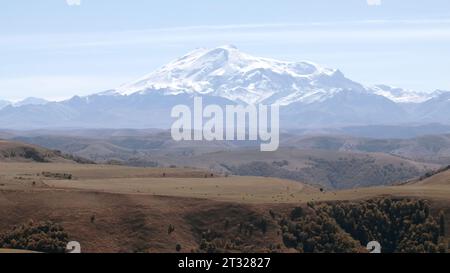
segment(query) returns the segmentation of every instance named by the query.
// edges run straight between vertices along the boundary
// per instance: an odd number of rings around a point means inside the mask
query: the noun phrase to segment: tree
[[[302,207],[298,207],[293,209],[290,216],[291,216],[291,220],[295,220],[300,218],[304,216],[304,211]]]
[[[18,249],[50,253],[64,253],[68,241],[68,235],[62,227],[52,222],[41,222],[37,223],[30,221],[29,223],[14,227],[11,231],[5,233],[0,236],[0,248],[5,248]]]
[[[313,211],[305,211],[305,215],[301,216],[296,210],[291,211],[291,220],[296,223],[297,229],[293,234],[297,236],[298,244],[302,243],[305,252],[343,252],[352,250],[351,244],[344,245],[352,240],[342,240],[342,235],[349,235],[351,239],[357,240],[361,247],[365,246],[371,240],[379,241],[383,247],[383,252],[389,253],[396,252],[421,252],[432,253],[442,251],[443,247],[444,234],[446,230],[443,211],[439,215],[439,219],[430,214],[430,204],[423,200],[399,199],[387,199],[381,198],[358,202],[323,203],[307,204]],[[291,233],[293,228],[282,231]],[[290,227],[290,223],[283,223],[283,225]],[[343,230],[344,234],[337,231]],[[341,236],[340,241],[337,239]]]

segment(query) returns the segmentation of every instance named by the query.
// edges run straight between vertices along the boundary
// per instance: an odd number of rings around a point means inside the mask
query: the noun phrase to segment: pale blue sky
[[[350,78],[365,84],[383,83],[421,91],[450,88],[450,0],[381,0],[381,5],[369,5],[366,0],[276,0],[245,0],[193,0],[189,1],[107,0],[81,0],[81,5],[68,5],[65,0],[6,0],[1,2],[0,15],[0,99],[16,100],[31,96],[53,99],[62,99],[76,95],[85,95],[116,87],[127,81],[137,78],[198,47],[213,47],[232,43],[242,50],[251,54],[291,61],[309,60],[341,70]],[[368,0],[376,3],[380,0]]]

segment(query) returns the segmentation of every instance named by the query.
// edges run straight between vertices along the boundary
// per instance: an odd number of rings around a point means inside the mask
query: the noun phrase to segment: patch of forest
[[[377,241],[381,244],[383,253],[434,253],[447,252],[449,247],[446,239],[445,217],[443,211],[436,215],[431,215],[429,202],[422,200],[398,199],[381,198],[373,200],[357,202],[325,203],[308,203],[307,207],[299,207],[291,211],[289,217],[282,217],[279,222],[283,232],[283,242],[287,247],[295,249],[299,252],[354,252],[364,247],[371,241]]]

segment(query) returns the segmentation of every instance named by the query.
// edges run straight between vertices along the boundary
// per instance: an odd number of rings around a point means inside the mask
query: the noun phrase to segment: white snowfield
[[[252,56],[242,52],[232,45],[227,45],[212,49],[198,49],[133,82],[124,85],[111,92],[120,95],[127,95],[158,91],[166,95],[190,94],[211,95],[225,98],[237,102],[244,102],[250,104],[265,103],[269,104],[289,105],[296,102],[309,103],[324,101],[343,91],[370,93],[382,96],[396,103],[421,103],[431,99],[440,93],[421,93],[383,85],[367,87],[346,78],[339,70],[324,67],[308,61],[294,62],[279,61],[272,59]]]

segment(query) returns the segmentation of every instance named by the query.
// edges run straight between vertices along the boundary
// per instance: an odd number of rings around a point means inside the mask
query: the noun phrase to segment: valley
[[[114,130],[84,130],[82,131],[61,131],[53,132],[39,131],[33,132],[9,131],[10,139],[46,147],[53,150],[57,150],[99,163],[139,167],[163,167],[167,168],[172,166],[203,169],[223,175],[257,176],[270,177],[293,180],[329,189],[343,189],[372,186],[388,185],[421,176],[428,172],[449,164],[450,141],[447,135],[422,136],[409,139],[377,139],[338,135],[305,135],[293,133],[284,133],[280,135],[281,147],[277,152],[259,152],[259,142],[219,141],[173,141],[168,131],[158,131],[132,130],[128,131]]]

